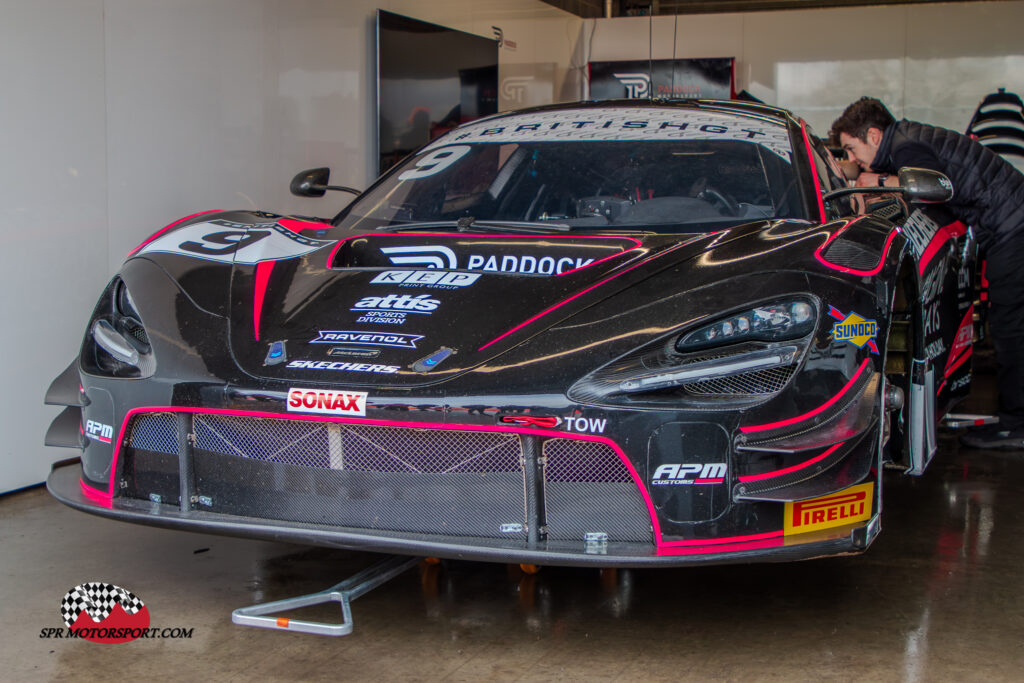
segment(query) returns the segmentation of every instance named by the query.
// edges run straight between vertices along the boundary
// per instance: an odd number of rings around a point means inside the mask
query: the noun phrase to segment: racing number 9
[[[212,233],[205,235],[201,238],[203,243],[187,241],[179,245],[181,249],[195,253],[209,255],[225,255],[233,253],[270,235],[270,231],[225,231]]]
[[[470,147],[465,145],[443,147],[428,154],[415,162],[416,169],[408,170],[399,175],[398,180],[403,181],[428,177],[442,171],[452,165],[470,151]]]

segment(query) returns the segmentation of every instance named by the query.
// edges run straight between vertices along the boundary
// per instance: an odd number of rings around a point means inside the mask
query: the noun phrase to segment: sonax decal
[[[785,503],[784,532],[787,536],[841,526],[864,521],[871,517],[874,483],[867,483],[851,487],[831,495],[809,500]]]
[[[367,393],[355,391],[337,391],[318,389],[290,388],[288,393],[287,408],[289,412],[295,412],[325,414],[334,414],[352,416],[365,416]]]

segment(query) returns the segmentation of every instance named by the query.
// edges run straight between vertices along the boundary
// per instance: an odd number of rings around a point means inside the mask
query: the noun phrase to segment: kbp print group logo
[[[150,614],[143,601],[126,589],[109,583],[90,582],[74,587],[63,597],[60,610],[65,624],[73,635],[93,642],[104,643],[120,643],[129,642],[138,638],[150,628]]]

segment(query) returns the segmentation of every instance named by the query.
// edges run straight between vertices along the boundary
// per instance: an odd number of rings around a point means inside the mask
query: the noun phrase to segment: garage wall
[[[126,253],[155,230],[183,216],[206,209],[253,208],[327,216],[342,207],[348,194],[319,200],[293,198],[286,189],[292,174],[305,167],[332,166],[334,182],[363,188],[371,181],[375,162],[375,24],[377,7],[490,37],[498,25],[509,43],[501,50],[502,106],[509,108],[543,98],[577,97],[581,71],[569,67],[583,20],[536,0],[288,0],[0,0],[0,211],[0,282],[5,293],[0,308],[6,331],[0,375],[0,493],[44,480],[52,461],[73,456],[75,451],[42,447],[43,434],[59,409],[41,406],[46,387],[76,353],[95,299]]]
[[[792,109],[823,136],[846,105],[864,94],[884,100],[895,115],[963,131],[981,98],[998,87],[1024,93],[1024,45],[1021,29],[1024,24],[1024,1],[903,5],[691,16],[669,17],[586,20],[583,31],[590,46],[587,61],[646,58],[650,42],[655,60],[672,58],[674,28],[676,57],[736,57],[736,84],[769,103]]]

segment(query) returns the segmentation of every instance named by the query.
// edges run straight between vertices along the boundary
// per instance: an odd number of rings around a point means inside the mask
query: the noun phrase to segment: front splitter
[[[425,535],[377,530],[355,529],[227,515],[196,510],[182,511],[176,506],[134,499],[116,497],[102,502],[86,496],[80,485],[81,467],[77,463],[53,469],[47,480],[47,489],[59,501],[77,510],[125,522],[194,532],[364,551],[465,560],[557,566],[630,567],[663,567],[762,562],[783,562],[862,552],[871,541],[878,526],[877,519],[843,537],[809,543],[727,552],[673,554],[672,548],[636,543],[593,543],[540,541],[535,548],[490,538]]]

